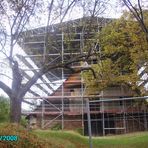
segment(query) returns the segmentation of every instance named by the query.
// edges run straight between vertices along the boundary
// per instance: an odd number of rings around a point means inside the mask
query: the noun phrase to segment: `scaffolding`
[[[83,60],[82,62],[76,62],[71,64],[69,69],[59,68],[52,70],[44,75],[39,82],[37,81],[35,85],[36,89],[41,90],[38,91],[30,89],[30,93],[34,95],[30,97],[25,96],[23,101],[31,103],[29,100],[41,100],[39,105],[32,111],[27,112],[23,112],[23,114],[26,114],[31,121],[30,125],[31,124],[44,129],[49,128],[53,128],[58,125],[60,125],[62,130],[65,129],[82,129],[84,135],[88,135],[87,116],[87,100],[92,100],[89,101],[90,113],[90,117],[92,130],[92,134],[95,136],[99,135],[116,134],[131,132],[132,130],[126,127],[132,126],[130,120],[134,121],[133,122],[133,129],[136,129],[135,123],[138,119],[139,126],[140,124],[139,130],[143,130],[141,121],[142,123],[144,120],[144,129],[147,130],[147,106],[143,113],[141,109],[134,109],[135,102],[130,99],[122,98],[109,99],[103,98],[103,94],[93,95],[89,95],[85,94],[85,85],[81,73],[73,73],[70,68],[80,69],[86,66]],[[29,71],[35,74],[39,71],[43,64],[47,63],[50,64],[60,63],[64,63],[70,59],[73,59],[77,56],[88,53],[85,49],[86,45],[94,49],[95,53],[98,45],[93,38],[96,32],[100,30],[102,26],[111,21],[110,19],[97,18],[93,18],[93,20],[89,20],[89,18],[83,18],[61,24],[56,24],[51,26],[43,27],[27,31],[22,33],[21,37],[18,43],[23,49],[27,54],[22,56],[18,55],[17,57],[27,67],[22,68],[22,73],[26,79],[30,79]],[[93,60],[93,55],[89,61],[88,60],[87,67]],[[30,63],[30,59],[36,66]],[[48,33],[48,39],[45,38]],[[148,98],[144,98],[145,100]],[[131,110],[131,106],[133,107]]]
[[[23,49],[27,55],[23,56],[18,55],[17,57],[29,68],[22,68],[22,72],[24,76],[28,79],[30,79],[30,75],[26,73],[29,71],[33,72],[35,75],[44,63],[44,62],[52,64],[59,62],[63,63],[66,61],[82,54],[86,54],[86,51],[83,50],[84,46],[84,42],[92,41],[91,35],[93,37],[94,31],[88,33],[88,24],[84,21],[91,21],[87,18],[83,18],[85,19],[80,19],[61,24],[56,24],[52,26],[49,26],[23,32],[21,37],[18,42]],[[45,113],[45,101],[47,105],[47,103],[57,110],[56,113],[58,115],[48,122],[50,123],[56,119],[62,118],[62,129],[64,129],[64,99],[67,98],[81,100],[77,102],[83,102],[84,97],[83,94],[83,84],[82,80],[79,75],[72,80],[66,81],[72,73],[70,70],[66,70],[62,68],[58,68],[49,72],[45,75],[46,79],[42,77],[41,80],[44,84],[38,83],[34,85],[41,90],[45,94],[43,95],[39,94],[39,92],[35,92],[31,90],[29,92],[35,96],[30,98],[25,97],[24,100],[28,99],[41,99],[43,100],[41,104],[38,108],[41,107],[41,125],[44,129],[48,124],[44,122],[45,120],[44,111]],[[66,89],[65,91],[64,85],[69,85],[68,87],[75,85],[79,86],[81,90],[79,94],[75,96],[65,95],[65,93],[70,93],[71,90]],[[55,105],[51,103],[50,99],[61,99],[61,107],[57,109]],[[69,67],[78,69],[82,68],[80,62],[75,62]],[[58,85],[56,84],[59,83],[58,91],[61,91],[60,96],[53,96],[57,88],[55,89],[54,85]],[[31,59],[37,66],[35,69],[27,59]],[[95,23],[94,30],[97,30],[98,24],[96,25],[96,18],[94,21]],[[100,18],[100,19],[100,25],[105,20]],[[42,86],[46,84],[46,89]],[[83,106],[81,110],[83,113]],[[47,34],[48,36],[48,42],[47,41]],[[50,41],[52,43],[48,43]]]
[[[120,134],[133,132],[142,131],[147,131],[148,129],[148,106],[147,102],[148,96],[144,96],[146,97],[141,97],[121,98],[116,98],[114,99],[108,98],[97,100],[90,101],[90,107],[91,105],[90,112],[92,112],[92,118],[91,121],[94,126],[93,125],[94,131],[93,132],[94,136],[99,135],[103,136],[107,135]],[[100,126],[98,129],[97,126]],[[96,113],[93,114],[93,111],[94,112]],[[97,117],[94,116],[96,115]]]

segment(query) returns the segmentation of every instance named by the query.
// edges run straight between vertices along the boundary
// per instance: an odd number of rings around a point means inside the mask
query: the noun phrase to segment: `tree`
[[[111,23],[102,29],[101,33],[99,33],[96,37],[100,44],[101,48],[100,52],[96,55],[98,59],[98,64],[94,64],[93,66],[97,76],[96,75],[97,80],[93,78],[91,73],[89,72],[84,73],[84,78],[86,79],[86,83],[90,89],[91,91],[102,90],[107,87],[114,85],[127,85],[137,92],[138,96],[142,92],[139,90],[143,89],[141,88],[136,83],[140,81],[140,77],[138,74],[138,69],[143,65],[147,63],[148,57],[148,53],[147,46],[148,48],[148,43],[146,39],[145,34],[140,26],[133,18],[130,13],[126,13],[119,19],[115,20]]]
[[[71,64],[76,62],[88,60],[92,53],[93,48],[89,48],[88,52],[85,54],[81,54],[73,58],[69,59],[69,61],[68,62],[60,63],[46,63],[46,56],[44,56],[42,66],[39,71],[35,72],[33,76],[24,84],[23,83],[23,76],[22,71],[19,66],[19,61],[15,58],[13,54],[16,49],[15,50],[15,45],[18,41],[23,31],[24,31],[31,19],[34,19],[35,16],[39,17],[41,10],[45,9],[45,6],[43,5],[43,1],[37,0],[20,0],[22,1],[14,0],[0,0],[0,14],[1,12],[0,18],[1,16],[0,25],[0,39],[1,51],[9,61],[9,65],[12,71],[12,86],[10,87],[4,82],[0,81],[0,88],[9,96],[10,100],[10,121],[13,122],[18,123],[20,122],[21,114],[21,104],[26,93],[28,92],[32,85],[34,85],[38,79],[48,72],[53,69],[60,68],[65,68],[69,69],[74,72],[76,71],[70,67]],[[78,1],[79,4],[80,2],[81,1],[73,0],[67,0],[69,1],[61,0],[62,1],[51,0],[48,4],[48,15],[47,26],[46,30],[48,33],[48,25],[53,23],[55,19],[59,19],[61,24],[62,23],[64,19],[72,10]],[[99,0],[95,0],[95,2],[90,4],[95,4],[90,8],[89,6],[89,12],[93,12],[92,13],[93,18],[97,13],[98,15],[99,10],[96,10],[96,5],[97,3],[98,5]],[[54,49],[51,42],[51,44],[45,44],[46,48]],[[50,36],[47,32],[46,37],[46,43],[50,40]],[[102,5],[103,8],[105,6],[103,5]],[[100,5],[101,6],[101,2]]]
[[[28,1],[30,0],[22,1],[12,1],[14,0],[9,1],[5,1],[1,0],[0,4],[0,8],[1,16],[0,14],[1,19],[0,24],[0,28],[1,32],[0,36],[1,38],[0,43],[1,47],[1,51],[5,56],[8,59],[10,67],[11,67],[13,75],[12,88],[12,89],[7,86],[4,82],[0,81],[0,88],[4,90],[7,95],[9,96],[10,100],[10,118],[12,122],[20,120],[21,106],[22,95],[17,93],[17,91],[19,91],[21,87],[22,76],[18,67],[18,62],[16,61],[15,60],[13,56],[14,46],[16,44],[18,37],[19,39],[20,34],[24,29],[30,18],[33,14],[37,5],[37,1],[35,0]],[[17,36],[15,40],[14,36]],[[8,46],[9,44],[9,49],[7,48]]]
[[[146,39],[147,43],[148,41],[148,24],[147,20],[148,22],[147,16],[148,18],[148,5],[147,1],[139,0],[134,1],[130,0],[122,0],[123,5],[125,5],[128,9],[131,14],[139,24],[140,28],[141,26],[141,31],[143,31],[145,35],[144,35]],[[142,73],[147,73],[148,71],[147,61],[144,66],[145,67],[146,67],[143,71]],[[146,80],[145,83],[146,85]],[[148,83],[148,80],[147,81]]]
[[[130,0],[122,0],[123,4],[128,8],[131,13],[135,18],[139,24],[142,30],[145,34],[147,42],[148,42],[148,29],[146,20],[147,16],[148,18],[147,13],[144,12],[147,11],[148,6],[146,6],[147,2],[145,0],[145,2],[141,0],[132,1]]]

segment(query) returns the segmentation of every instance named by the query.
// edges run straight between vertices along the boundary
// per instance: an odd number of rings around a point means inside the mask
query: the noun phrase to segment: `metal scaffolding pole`
[[[62,131],[64,128],[64,85],[63,87],[64,81],[62,84]],[[64,34],[62,29],[62,64],[64,61],[64,56],[63,58],[64,54],[64,43],[63,42],[64,38]],[[64,70],[62,67],[62,82],[64,78]]]
[[[104,111],[104,101],[101,101],[102,111],[102,124],[103,132],[103,136],[105,136],[105,124]],[[102,94],[101,98],[103,98],[104,94],[103,90],[102,92]]]
[[[82,101],[82,124],[83,136],[84,134],[84,87],[83,82],[82,71],[80,76],[81,78],[81,93],[82,99],[81,97]],[[80,32],[80,51],[82,54],[84,46],[83,32],[83,30],[81,34]]]
[[[113,99],[105,98],[106,99],[97,100],[93,100],[89,102],[102,102],[103,100],[103,102],[116,101],[121,101],[121,98],[117,98]],[[132,97],[126,98],[122,98],[122,100],[129,100],[142,99],[148,99],[148,96],[144,96],[142,97]],[[100,95],[100,97],[101,97],[101,96]]]
[[[125,108],[125,101],[123,99],[123,123],[124,129],[124,133],[126,133],[126,118],[125,115],[126,117]]]
[[[104,104],[103,100],[101,104],[102,106],[102,124],[103,132],[103,136],[105,136],[105,123],[104,118],[105,120],[104,115]]]
[[[83,136],[84,134],[84,98],[83,97],[84,93],[84,89],[82,81],[81,83],[81,92],[82,98],[81,96],[82,104],[82,108],[81,106],[82,112],[82,124]],[[82,78],[81,77],[81,79],[82,79]]]
[[[89,140],[89,147],[92,148],[92,136],[91,123],[90,111],[89,100],[88,98],[86,102],[87,106],[87,116],[88,126]]]
[[[42,108],[41,121],[41,126],[43,130],[44,127],[44,116],[45,108],[44,104],[44,100],[43,98],[42,104]]]
[[[44,39],[43,50],[43,64],[45,61],[46,56],[45,58],[46,55],[46,39],[47,33],[45,32],[46,35],[44,35]],[[46,28],[47,28],[47,27],[46,26]]]
[[[147,115],[146,108],[144,108],[144,127],[146,131],[148,129],[147,120]]]

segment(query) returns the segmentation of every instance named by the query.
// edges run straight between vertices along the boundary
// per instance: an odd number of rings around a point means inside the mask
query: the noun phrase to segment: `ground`
[[[139,133],[135,133],[123,135],[113,136],[103,137],[99,137],[93,138],[93,148],[141,148],[148,148],[148,132],[137,132]],[[57,148],[89,148],[88,137],[85,137],[73,132],[51,131],[50,131],[37,130],[33,132],[41,138],[43,138],[49,140],[49,141],[54,143],[54,147]]]
[[[61,131],[41,130],[28,130],[19,125],[11,124],[6,123],[8,124],[0,124],[0,136],[5,135],[15,135],[19,136],[18,141],[4,141],[0,140],[0,148],[10,148],[8,147],[15,148],[21,148],[19,147],[28,148],[89,148],[89,141],[88,137],[80,135],[79,133],[72,131]],[[148,132],[139,132],[137,133],[133,133],[129,134],[112,136],[100,137],[93,137],[92,141],[93,143],[93,148],[148,148]]]

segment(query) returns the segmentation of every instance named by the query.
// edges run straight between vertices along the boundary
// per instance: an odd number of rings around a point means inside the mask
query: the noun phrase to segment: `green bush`
[[[19,125],[13,124],[6,124],[8,125],[4,125],[0,127],[0,135],[14,135],[18,136],[18,140],[16,141],[0,141],[0,148],[47,148],[52,147],[52,144],[48,141],[46,141],[37,137],[37,136],[32,133],[28,132],[26,129]]]
[[[8,99],[9,98],[6,98],[2,96],[0,96],[0,122],[8,122],[9,120],[10,104],[10,103]]]
[[[24,127],[27,127],[28,122],[23,115],[21,118],[20,124]]]
[[[78,133],[81,135],[85,135],[83,133],[83,128],[77,128],[76,131]]]
[[[60,123],[58,123],[54,124],[51,128],[51,130],[61,130],[62,128],[62,127]]]

